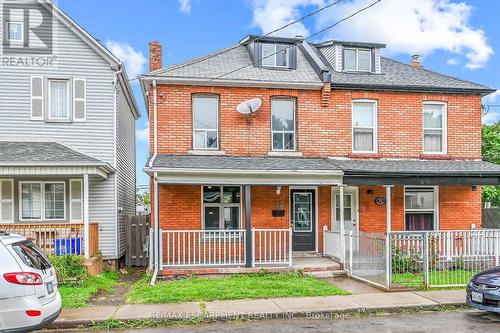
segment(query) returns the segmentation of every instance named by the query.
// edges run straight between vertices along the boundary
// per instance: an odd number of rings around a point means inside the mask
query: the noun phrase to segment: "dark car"
[[[500,313],[500,267],[486,270],[474,275],[467,286],[466,299],[467,304],[478,309],[493,312]]]

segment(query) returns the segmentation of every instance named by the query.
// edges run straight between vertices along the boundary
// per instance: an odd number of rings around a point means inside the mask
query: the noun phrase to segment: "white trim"
[[[288,191],[289,203],[288,208],[289,206],[289,224],[291,224],[291,220],[292,218],[290,209],[291,207],[291,196],[290,194],[291,190],[314,190],[315,192],[315,252],[318,252],[319,248],[318,241],[318,235],[319,225],[318,227],[319,219],[318,217],[319,213],[319,193],[318,186],[302,186],[296,185],[298,186],[289,186]],[[293,241],[292,243],[292,247],[291,248],[293,252]],[[293,233],[291,239],[293,240]]]
[[[224,207],[239,207],[239,226],[238,230],[242,229],[243,216],[242,209],[243,193],[242,191],[243,189],[241,185],[236,186],[232,185],[218,185],[202,184],[201,187],[201,230],[209,232],[212,231],[216,231],[218,230],[209,230],[205,229],[205,207],[219,207],[219,227],[218,231],[227,230],[231,231],[234,229],[221,229],[221,225],[223,225],[223,221],[224,217],[223,211]],[[240,203],[223,204],[223,186],[230,186],[239,187],[240,191]],[[212,203],[214,204],[209,203],[205,204],[204,201],[204,195],[203,191],[204,186],[208,186],[219,187],[221,195],[220,203]]]
[[[75,77],[73,80],[73,121],[76,122],[86,122],[87,108],[87,83],[85,78],[81,78]],[[82,81],[84,86],[84,97],[82,98],[77,98],[76,95],[75,91],[76,87],[76,81]],[[75,114],[76,108],[76,102],[83,102],[84,104],[84,114],[83,118],[76,118]]]
[[[422,152],[427,155],[445,155],[448,153],[447,148],[448,148],[447,127],[447,113],[448,115],[447,108],[447,103],[440,101],[424,101],[422,105]],[[441,127],[442,135],[441,143],[442,145],[442,152],[429,152],[425,151],[425,130],[426,130],[424,122],[424,105],[438,105],[442,106],[442,129]],[[428,129],[431,130],[440,130],[438,129]]]
[[[303,153],[299,151],[270,151],[269,153],[268,151],[268,156],[277,157],[302,157],[303,155]]]
[[[220,132],[219,128],[220,106],[220,100],[219,95],[215,94],[201,93],[192,94],[191,101],[192,125],[192,150],[205,151],[218,151],[220,148]],[[215,98],[217,102],[216,119],[216,129],[199,129],[195,127],[194,106],[194,99],[198,97],[207,98]],[[207,131],[217,131],[217,147],[213,148],[206,147],[207,143]],[[197,148],[195,145],[195,131],[204,132],[204,148]]]
[[[45,84],[44,83],[44,77],[39,75],[32,75],[34,76],[30,76],[30,98],[31,96],[30,105],[30,119],[33,120],[44,120],[45,111],[44,98],[43,98],[45,93],[44,88]],[[42,104],[42,108],[41,117],[34,117],[33,114],[33,100],[40,100]],[[33,79],[40,79],[41,81],[41,96],[34,96],[33,93]]]
[[[18,196],[19,200],[18,209],[19,217],[19,221],[24,222],[32,222],[55,221],[65,221],[67,217],[67,207],[68,202],[66,196],[66,181],[40,181],[34,180],[32,181],[19,181],[18,187],[19,191]],[[22,211],[22,184],[40,184],[41,190],[40,195],[41,193],[41,208],[40,206],[41,218],[39,219],[29,219],[23,218]],[[45,184],[63,184],[64,210],[64,218],[46,218],[45,196]]]
[[[209,156],[221,156],[225,155],[225,151],[219,150],[208,150],[198,149],[196,150],[190,150],[188,151],[188,155]]]
[[[89,175],[84,173],[83,178],[83,199],[84,203],[83,210],[84,234],[84,256],[87,260],[90,256],[90,241],[89,237],[90,231],[89,222],[90,224],[89,209]]]
[[[271,115],[270,119],[271,135],[271,148],[272,152],[297,152],[297,116],[296,118],[297,111],[297,98],[293,97],[281,96],[273,96],[270,100]],[[278,100],[291,101],[293,102],[293,121],[294,127],[293,131],[281,130],[273,130],[272,123],[272,118],[273,110],[272,105],[274,100]],[[283,140],[283,149],[274,149],[274,142],[273,137],[275,133],[282,134]],[[293,138],[294,142],[293,145],[293,149],[285,149],[285,134],[289,134],[293,132]]]
[[[69,188],[70,186],[69,193],[69,210],[70,210],[69,214],[69,218],[71,222],[76,221],[80,222],[83,221],[83,180],[81,179],[70,179],[69,182]],[[78,220],[73,217],[73,211],[72,206],[73,202],[80,202],[80,219]],[[73,196],[73,182],[80,182],[80,199],[74,199]]]
[[[344,196],[348,194],[352,195],[356,203],[354,207],[351,207],[351,215],[354,209],[354,215],[356,219],[357,229],[358,233],[360,228],[359,207],[360,206],[359,199],[359,186],[344,186]],[[340,194],[339,186],[331,187],[331,195],[331,230],[334,230],[334,226],[336,219],[336,203],[335,199],[337,194]],[[352,201],[351,204],[352,206]],[[352,219],[352,214],[351,219]],[[340,221],[340,216],[339,219]]]
[[[343,47],[342,58],[343,71],[348,72],[357,72],[368,73],[373,72],[372,69],[373,65],[372,62],[372,52],[373,52],[371,48],[355,47],[345,47],[344,49]],[[370,52],[370,56],[369,59],[370,61],[369,70],[360,70],[359,67],[359,53],[360,49],[362,51],[366,51]],[[346,69],[345,66],[345,51],[347,51],[348,50],[354,50],[355,52],[355,63],[356,69]]]
[[[60,79],[58,78],[54,79],[50,78],[47,80],[48,100],[48,106],[47,119],[50,120],[64,120],[69,121],[70,119],[70,89],[69,80],[67,79]],[[66,91],[67,99],[67,116],[65,117],[53,117],[51,114],[51,83],[53,82],[65,82],[67,87]]]
[[[103,180],[107,179],[109,173],[111,173],[110,169],[103,166],[82,166],[74,165],[62,166],[30,165],[24,166],[22,165],[18,166],[12,165],[14,166],[0,166],[0,176],[43,176],[43,177],[68,175],[73,176],[87,173],[90,175],[96,176]]]
[[[351,134],[352,138],[351,143],[351,150],[353,153],[374,154],[378,154],[378,100],[372,99],[353,99],[351,102]],[[361,150],[355,150],[354,147],[354,104],[358,102],[361,103],[371,103],[375,106],[372,108],[373,116],[373,127],[369,128],[373,130],[373,150],[369,151]],[[359,126],[356,127],[360,128]],[[369,127],[364,127],[367,128]]]
[[[15,207],[14,209],[15,203],[15,199],[14,201],[15,196],[14,187],[14,179],[10,178],[6,178],[4,179],[0,179],[0,222],[3,223],[13,223],[15,219],[14,217],[15,211]],[[3,209],[2,206],[3,202],[11,203],[12,204],[11,213],[11,220],[2,220],[3,213]],[[11,199],[5,199],[4,200],[2,191],[3,187],[3,182],[11,182]]]
[[[286,68],[284,69],[290,68],[290,53],[289,51],[290,47],[285,44],[279,43],[261,43],[261,50],[262,48],[260,62],[262,67],[265,68]],[[284,47],[283,51],[284,50],[286,54],[286,64],[282,66],[283,65],[277,65],[276,62],[278,54],[277,47],[278,45]],[[264,45],[268,45],[273,46],[274,50],[273,53],[267,56],[264,55]],[[272,57],[273,61],[273,65],[264,65],[264,60]]]
[[[6,33],[7,37],[7,40],[10,42],[16,42],[17,45],[19,45],[17,43],[24,43],[24,23],[21,21],[7,21],[6,27],[7,31]],[[21,38],[19,39],[11,39],[10,32],[10,25],[12,24],[16,24],[20,26],[21,28]]]
[[[414,185],[405,185],[403,191],[403,210],[404,218],[403,223],[404,221],[403,227],[406,232],[406,188],[432,188],[434,191],[434,207],[433,211],[434,217],[433,222],[434,230],[440,230],[439,205],[440,205],[439,194],[439,186]],[[421,209],[419,210],[413,209],[409,212],[419,212],[417,211],[426,212],[430,212],[430,209]]]

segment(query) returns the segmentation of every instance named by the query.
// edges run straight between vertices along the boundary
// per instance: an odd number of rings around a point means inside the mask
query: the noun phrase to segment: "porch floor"
[[[270,272],[291,272],[304,271],[302,272],[316,275],[317,274],[327,273],[329,277],[333,275],[341,275],[342,272],[340,264],[328,258],[319,256],[311,256],[309,257],[299,256],[292,259],[292,267],[281,265],[262,265],[248,268],[243,266],[227,267],[191,267],[187,268],[183,267],[171,267],[163,269],[158,273],[163,276],[201,275],[211,275],[215,276],[237,274],[242,274],[255,273],[264,269]]]

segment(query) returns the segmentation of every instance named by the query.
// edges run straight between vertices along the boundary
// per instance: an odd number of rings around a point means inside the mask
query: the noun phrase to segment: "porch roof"
[[[348,160],[332,159],[331,162],[344,171],[344,183],[352,185],[455,185],[495,185],[500,184],[500,165],[495,164],[483,161],[471,160],[411,160],[407,159],[389,160]]]
[[[102,178],[106,178],[108,174],[113,173],[115,170],[107,163],[79,152],[59,143],[53,142],[35,142],[13,141],[0,141],[0,175],[13,175],[34,174],[38,175],[47,174],[77,175],[86,173],[98,175]]]

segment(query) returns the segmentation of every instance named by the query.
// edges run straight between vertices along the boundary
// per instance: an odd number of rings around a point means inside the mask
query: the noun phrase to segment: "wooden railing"
[[[73,254],[74,255],[84,255],[84,223],[40,223],[36,224],[26,223],[23,224],[13,223],[11,224],[0,224],[0,230],[4,230],[10,233],[17,234],[30,238],[48,255],[56,255],[56,256]],[[98,246],[98,233],[99,231],[97,223],[90,223],[89,228],[89,249],[90,256],[97,255],[99,251]]]

